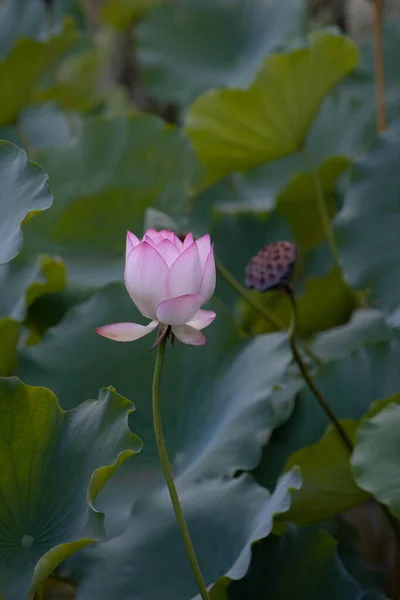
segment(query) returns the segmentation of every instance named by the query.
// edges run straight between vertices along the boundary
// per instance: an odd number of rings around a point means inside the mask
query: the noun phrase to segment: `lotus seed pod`
[[[285,287],[290,284],[294,270],[296,258],[296,246],[292,243],[288,241],[278,241],[270,244],[266,246],[256,254],[248,264],[246,268],[245,286],[249,288],[254,288],[261,292],[268,291]]]

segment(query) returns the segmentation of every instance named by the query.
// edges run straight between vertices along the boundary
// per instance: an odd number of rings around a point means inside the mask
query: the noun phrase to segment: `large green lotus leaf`
[[[336,220],[336,231],[343,270],[350,284],[359,289],[370,291],[371,302],[377,304],[388,313],[392,313],[391,324],[400,325],[399,296],[400,254],[398,240],[398,234],[400,222],[400,202],[397,190],[400,183],[398,164],[400,156],[400,122],[395,122],[388,131],[379,138],[370,153],[355,165],[351,184],[348,188],[343,207]]]
[[[52,203],[52,195],[46,182],[48,178],[45,172],[37,165],[28,161],[25,152],[8,142],[0,141],[0,175],[2,183],[0,193],[0,263],[7,262],[16,256],[21,250],[23,238],[20,225],[30,211],[41,211],[50,207]]]
[[[314,376],[314,381],[339,419],[359,419],[367,412],[372,402],[392,395],[400,390],[400,371],[397,366],[400,359],[400,341],[395,340],[388,342],[380,342],[353,349],[351,354],[339,360],[323,364]],[[259,482],[269,488],[273,485],[290,455],[301,448],[317,443],[323,435],[329,423],[328,419],[309,390],[304,386],[296,397],[293,414],[290,419],[274,432],[268,444],[264,448],[262,460],[255,473]]]
[[[355,311],[348,323],[321,333],[316,336],[313,346],[314,352],[324,361],[336,360],[345,356],[353,352],[362,346],[392,340],[399,337],[396,331],[389,328],[385,322],[385,314],[377,309],[368,308]]]
[[[104,515],[95,508],[94,501],[107,480],[124,460],[141,450],[141,441],[128,429],[128,415],[133,409],[132,403],[118,394],[111,388],[101,390],[98,400],[88,400],[73,411],[65,412],[60,409],[56,397],[48,389],[28,386],[15,378],[0,379],[0,406],[2,418],[0,424],[0,483],[2,492],[0,498],[0,590],[5,600],[24,600],[32,583],[33,589],[43,580],[70,554],[102,536]]]
[[[360,585],[346,570],[339,556],[337,541],[326,532],[312,527],[290,527],[282,537],[272,536],[254,546],[251,566],[246,576],[239,582],[234,582],[228,589],[227,599],[232,600],[263,600],[268,597],[277,600],[342,600],[386,600],[384,595],[372,589],[363,589]]]
[[[325,99],[308,135],[306,142],[307,149],[313,160],[319,167],[319,173],[327,196],[330,202],[336,178],[345,167],[345,161],[351,161],[369,146],[372,137],[369,131],[369,118],[371,118],[375,128],[375,120],[369,113],[365,115],[358,104],[340,88]],[[268,213],[276,207],[276,199],[282,193],[286,198],[288,191],[295,191],[294,182],[300,182],[304,197],[311,181],[305,173],[310,169],[302,153],[296,153],[250,169],[243,173],[236,173],[229,175],[198,195],[195,204],[209,203],[214,195],[214,210],[226,214],[239,214],[245,212],[251,212],[259,214]],[[307,206],[314,206],[312,199],[315,194],[314,189],[310,190],[311,201],[307,198]],[[315,238],[313,230],[310,236]],[[320,230],[317,226],[317,235]]]
[[[11,123],[16,120],[22,108],[29,104],[34,89],[47,69],[55,63],[57,59],[73,46],[77,40],[77,33],[72,23],[68,21],[63,32],[47,41],[41,41],[33,39],[23,38],[18,41],[9,54],[0,61],[0,79],[2,83],[2,92],[0,100],[0,125]]]
[[[257,2],[213,0],[184,0],[177,3],[167,3],[146,15],[136,30],[139,58],[148,87],[161,102],[186,105],[198,95],[213,87],[249,85],[265,56],[273,50],[280,48],[290,39],[303,32],[306,5],[302,0],[261,0]]]
[[[398,394],[389,405],[376,415],[364,421],[357,432],[356,444],[352,459],[353,474],[359,486],[370,493],[379,501],[389,506],[396,516],[400,518],[400,473],[399,464],[397,459],[400,447],[400,437],[399,433],[400,421],[400,400]]]
[[[205,331],[208,343],[201,349],[177,343],[173,348],[168,347],[161,391],[165,434],[170,456],[175,470],[182,478],[191,480],[206,476],[220,476],[254,468],[260,459],[262,444],[274,428],[288,418],[291,409],[290,400],[280,398],[274,388],[282,384],[291,356],[285,334],[276,333],[249,340],[239,333],[230,315],[219,303],[214,302],[217,318]],[[146,489],[160,480],[160,468],[153,430],[151,400],[151,386],[155,357],[149,350],[154,341],[154,335],[128,344],[112,342],[97,335],[94,329],[100,325],[120,321],[138,321],[140,317],[123,285],[113,284],[70,311],[59,325],[48,330],[39,344],[21,352],[19,375],[31,385],[40,382],[56,392],[63,407],[70,407],[80,402],[99,386],[113,384],[126,396],[133,399],[137,408],[134,426],[144,443],[140,461],[132,462],[126,470],[101,496],[119,512],[118,505],[125,506],[133,501],[134,494],[139,493],[138,484]]]
[[[185,126],[198,154],[206,166],[209,182],[213,182],[232,172],[243,170],[300,150],[321,104],[333,86],[355,67],[357,60],[357,49],[349,39],[333,32],[320,31],[312,34],[309,45],[284,54],[277,54],[267,58],[251,86],[246,90],[235,89],[217,90],[207,92],[194,101],[188,111]]]
[[[172,508],[169,496],[164,488],[142,503],[133,507],[126,529],[117,536],[84,552],[87,562],[77,555],[75,562],[78,574],[78,595],[86,600],[105,600],[110,598],[144,600],[185,600],[198,598],[196,585],[187,558]],[[240,579],[246,574],[251,558],[251,543],[271,533],[274,515],[287,511],[290,505],[290,489],[297,489],[301,483],[297,470],[293,470],[281,478],[272,494],[258,486],[249,475],[227,480],[214,479],[201,482],[180,490],[182,505],[205,582],[210,585],[223,575],[232,579]],[[117,572],[124,572],[124,577],[114,577]]]
[[[8,377],[12,374],[16,366],[17,358],[16,353],[19,336],[20,324],[13,319],[5,317],[0,317],[0,377]]]
[[[64,289],[66,285],[66,271],[64,263],[59,259],[44,255],[39,255],[33,263],[27,264],[17,259],[6,264],[0,265],[0,284],[2,291],[0,299],[0,315],[4,316],[8,316],[18,321],[24,321],[27,315],[28,308],[40,297],[46,294],[58,292]]]
[[[143,224],[143,214],[145,209],[152,206],[167,210],[172,215],[181,213],[184,209],[186,198],[200,177],[199,166],[189,143],[177,128],[166,125],[157,117],[141,115],[128,118],[115,118],[109,119],[95,118],[86,120],[78,134],[67,147],[43,150],[35,157],[49,174],[52,189],[57,200],[43,219],[36,219],[26,224],[25,230],[26,250],[23,255],[27,259],[39,252],[62,255],[68,268],[70,284],[88,288],[109,282],[122,279],[126,230],[130,229],[140,235]]]
[[[317,444],[297,450],[285,463],[285,468],[289,469],[296,464],[300,469],[303,482],[302,488],[294,495],[290,511],[287,516],[288,520],[300,524],[310,524],[325,520],[351,509],[367,500],[369,496],[356,485],[351,470],[349,453],[335,430],[331,426],[325,434]],[[354,442],[355,435],[359,422],[355,420],[340,421],[349,438]]]

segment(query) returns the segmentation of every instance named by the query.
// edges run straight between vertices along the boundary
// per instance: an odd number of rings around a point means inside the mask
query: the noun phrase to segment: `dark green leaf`
[[[63,32],[45,42],[26,38],[20,39],[12,50],[0,63],[0,79],[2,83],[2,93],[0,99],[0,125],[11,123],[16,120],[22,108],[29,104],[35,87],[45,72],[57,59],[74,45],[77,39],[77,32],[69,20]]]
[[[252,563],[249,572],[243,580],[230,586],[228,592],[228,600],[263,600],[267,598],[278,600],[354,600],[385,600],[385,596],[377,592],[362,589],[344,568],[337,552],[337,542],[326,532],[312,528],[297,528],[291,527],[281,538],[273,536],[254,546]]]
[[[291,355],[285,334],[278,333],[247,340],[237,330],[231,318],[219,303],[214,303],[218,318],[204,331],[208,341],[204,348],[195,348],[176,343],[173,349],[168,348],[161,392],[165,434],[171,460],[177,473],[190,480],[208,476],[233,475],[237,470],[254,468],[259,461],[262,444],[274,428],[287,419],[291,409],[286,398],[280,399],[273,390],[282,383]],[[100,386],[112,384],[128,397],[134,398],[137,409],[135,416],[135,429],[143,440],[144,446],[140,461],[133,461],[126,476],[117,481],[110,488],[109,499],[113,506],[131,504],[140,484],[146,490],[162,479],[153,432],[151,397],[151,385],[155,356],[148,351],[155,340],[150,336],[131,344],[121,344],[102,338],[95,333],[95,327],[117,321],[138,321],[138,314],[124,286],[115,284],[95,295],[87,302],[70,311],[60,325],[49,330],[38,345],[22,352],[19,374],[26,382],[44,384],[57,393],[62,406],[69,407],[76,405]]]
[[[357,433],[356,444],[352,459],[353,473],[358,485],[363,489],[370,493],[379,501],[389,506],[396,516],[400,518],[400,471],[398,459],[400,448],[400,412],[399,395],[390,404],[375,416],[363,422]]]
[[[112,388],[100,390],[99,400],[88,400],[74,411],[66,412],[61,410],[54,395],[48,389],[27,386],[15,378],[0,379],[0,406],[1,414],[0,431],[1,492],[0,501],[0,588],[5,600],[24,600],[32,583],[33,589],[50,574],[67,556],[102,536],[104,515],[95,508],[94,501],[107,480],[126,459],[142,449],[140,440],[128,430],[127,416],[133,409],[132,403],[116,393]]]
[[[66,270],[63,262],[59,259],[55,259],[46,255],[40,255],[33,264],[25,264],[18,259],[6,264],[0,266],[0,285],[3,292],[0,298],[0,315],[9,316],[19,321],[24,321],[26,317],[28,308],[40,297],[43,295],[60,291],[64,289],[66,284]]]
[[[28,161],[24,151],[7,142],[0,141],[0,175],[2,183],[0,193],[0,263],[8,262],[20,252],[22,245],[21,223],[30,211],[41,211],[50,207],[52,203],[52,195],[47,185],[47,174],[37,165]]]
[[[86,600],[105,600],[114,597],[120,600],[185,600],[197,598],[197,588],[189,565],[168,494],[163,490],[132,509],[127,529],[116,537],[85,552],[88,561],[82,571],[82,557],[78,556],[75,562],[79,579],[79,595]],[[244,474],[240,478],[225,480],[208,480],[180,489],[183,508],[204,579],[208,586],[224,575],[234,580],[243,577],[249,566],[251,555],[251,543],[271,533],[274,515],[287,511],[290,504],[290,490],[298,488],[301,482],[295,469],[281,478],[274,492],[270,494],[255,484],[250,476]],[[123,572],[125,577],[114,577],[117,572]]]
[[[52,149],[44,150],[36,157],[49,174],[50,181],[56,200],[51,211],[26,225],[26,250],[24,254],[27,259],[39,252],[61,255],[65,260],[68,270],[70,283],[84,288],[96,287],[106,282],[122,279],[126,230],[130,229],[140,235],[143,224],[143,211],[152,206],[167,210],[172,215],[181,213],[184,208],[187,196],[199,180],[199,166],[188,142],[179,130],[163,123],[159,118],[141,115],[129,118],[102,119],[98,118],[85,120],[80,132],[68,146],[61,148],[56,152]]]
[[[287,519],[298,524],[310,524],[325,520],[348,510],[362,503],[368,499],[368,495],[355,485],[350,465],[350,454],[332,425],[318,443],[312,446],[303,448],[292,454],[286,463],[285,468],[290,469],[293,465],[299,466],[303,481],[302,488],[294,494],[291,507]],[[340,421],[350,439],[354,443],[355,433],[359,424],[357,420]]]
[[[400,346],[398,341],[378,343],[359,348],[350,355],[331,363],[324,364],[314,376],[314,381],[339,419],[359,419],[367,412],[374,401],[390,396],[400,390],[400,371],[398,367],[400,356]],[[302,447],[317,443],[324,433],[329,423],[328,419],[315,398],[307,388],[304,387],[296,397],[294,410],[290,420],[274,432],[268,444],[264,449],[262,461],[256,471],[256,478],[268,488],[272,487],[289,456]]]

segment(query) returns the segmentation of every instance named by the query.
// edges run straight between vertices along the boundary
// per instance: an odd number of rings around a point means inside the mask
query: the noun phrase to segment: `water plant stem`
[[[385,92],[384,61],[382,37],[382,0],[373,0],[374,10],[374,46],[375,68],[376,104],[377,102],[377,129],[379,133],[383,132],[386,128],[386,115]]]
[[[328,243],[336,266],[340,268],[339,253],[336,244],[331,219],[323,190],[323,188],[319,173],[317,168],[314,164],[313,160],[307,149],[304,146],[302,151],[308,166],[312,180],[316,198],[319,213],[323,230]]]
[[[304,380],[333,425],[336,431],[350,455],[351,455],[354,449],[353,443],[342,426],[335,414],[314,382],[305,365],[298,350],[296,342],[297,312],[297,307],[295,295],[291,286],[287,286],[285,290],[291,302],[292,310],[292,320],[290,328],[288,332],[289,340],[292,352],[293,358],[298,366]],[[400,546],[400,527],[397,520],[386,506],[376,501],[380,507]]]
[[[216,260],[216,268],[219,273],[225,280],[251,307],[268,321],[279,329],[288,329],[285,323],[271,311],[258,302],[240,283],[220,261]]]
[[[225,280],[247,303],[250,306],[264,318],[268,322],[274,325],[279,329],[288,329],[287,325],[277,317],[274,313],[257,301],[257,299],[243,287],[240,283],[220,261],[216,259],[216,267],[218,272]],[[305,351],[315,363],[322,364],[322,360],[316,355],[313,352],[308,346],[304,346]]]
[[[303,378],[311,391],[326,414],[328,418],[334,426],[338,434],[341,438],[344,444],[351,454],[353,450],[353,445],[346,432],[320,391],[317,387],[308,371],[308,370],[302,359],[301,355],[297,347],[296,337],[297,317],[297,305],[294,293],[292,287],[288,285],[285,289],[290,300],[292,308],[292,320],[288,335],[293,357],[299,368]]]
[[[160,385],[167,340],[165,336],[158,346],[154,372],[152,389],[153,399],[153,416],[154,430],[161,464],[171,499],[177,522],[182,535],[183,540],[189,561],[200,593],[203,600],[210,600],[208,592],[201,573],[180,503],[169,460],[162,428],[160,397]]]

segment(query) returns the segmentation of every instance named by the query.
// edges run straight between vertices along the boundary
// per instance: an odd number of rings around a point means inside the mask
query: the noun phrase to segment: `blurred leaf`
[[[54,395],[48,389],[28,386],[14,378],[0,380],[1,429],[0,442],[1,479],[0,524],[0,551],[1,557],[0,588],[5,600],[25,600],[33,576],[32,591],[71,553],[103,536],[104,515],[94,507],[94,501],[107,480],[124,461],[141,449],[140,440],[127,428],[127,416],[134,406],[111,388],[101,390],[98,400],[88,400],[74,411],[66,412],[61,410]]]
[[[345,569],[337,553],[337,541],[326,532],[312,527],[291,527],[282,537],[272,536],[254,546],[252,562],[248,574],[239,582],[234,582],[228,589],[228,600],[263,600],[267,598],[278,600],[345,600],[385,600],[385,596],[377,592],[362,589]]]
[[[298,524],[310,524],[325,520],[350,509],[364,502],[369,496],[355,485],[350,465],[350,454],[335,430],[331,426],[317,444],[299,450],[290,456],[285,465],[285,469],[289,469],[295,465],[299,467],[303,482],[302,488],[294,494],[291,507],[287,516],[288,520]],[[353,443],[359,422],[355,420],[340,421],[349,437]]]
[[[0,99],[0,125],[13,122],[18,116],[22,108],[28,104],[34,88],[48,67],[55,63],[57,59],[74,45],[77,40],[77,33],[71,21],[67,21],[63,32],[45,42],[26,38],[20,39],[12,50],[0,63],[0,79],[2,83],[2,93]]]
[[[392,10],[385,14],[382,25],[382,36],[385,76],[385,94],[386,116],[388,124],[399,117],[399,103],[400,99],[399,88],[398,62],[399,58],[400,23],[398,9],[393,3]],[[376,100],[371,93],[372,88],[375,82],[374,54],[375,50],[373,37],[371,34],[364,42],[359,44],[360,52],[360,61],[358,67],[345,83],[344,88],[347,94],[354,99],[355,103],[359,105],[359,111],[370,113],[370,139],[376,139]]]
[[[62,579],[50,578],[44,582],[43,587],[43,600],[76,600],[76,592],[75,585],[71,582],[63,581]]]
[[[355,299],[352,290],[344,283],[339,270],[334,268],[326,275],[322,277],[310,277],[306,279],[304,293],[298,295],[297,305],[298,309],[298,322],[297,333],[299,337],[307,338],[318,332],[340,325],[348,320],[355,306]],[[289,301],[282,291],[261,294],[253,292],[260,302],[271,309],[283,322],[288,324],[290,320],[291,309]],[[254,334],[273,330],[274,326],[268,323],[250,307],[242,301],[242,317],[244,329]]]
[[[295,241],[305,253],[323,241],[325,236],[318,207],[312,175],[308,173],[300,173],[291,179],[288,185],[280,191],[276,199],[278,213],[284,218],[292,230]],[[335,157],[329,159],[321,164],[318,174],[320,178],[324,196],[331,218],[335,213],[334,189],[339,175],[350,165],[350,161],[344,157]]]
[[[36,158],[49,174],[52,189],[57,200],[44,220],[38,219],[28,223],[25,228],[26,251],[23,256],[28,260],[39,252],[62,255],[68,269],[70,284],[86,290],[108,282],[122,279],[126,231],[130,229],[140,235],[143,224],[143,214],[145,209],[152,206],[167,210],[170,215],[180,214],[184,210],[186,198],[201,176],[201,170],[188,142],[179,130],[164,123],[156,117],[140,115],[135,117],[108,119],[95,118],[84,121],[81,130],[69,145],[55,151],[50,148],[39,153]]]
[[[280,333],[247,340],[238,332],[231,318],[219,303],[212,304],[218,317],[205,331],[207,342],[205,348],[193,348],[178,344],[168,349],[161,393],[165,434],[170,457],[177,475],[186,480],[232,475],[237,471],[254,468],[260,459],[261,447],[273,429],[289,417],[291,407],[286,398],[280,399],[275,390],[283,381],[291,356],[286,336]],[[94,331],[96,326],[117,321],[136,321],[140,318],[124,286],[115,284],[101,291],[85,303],[72,309],[58,326],[48,330],[39,344],[21,352],[19,375],[30,384],[42,383],[57,393],[62,406],[69,407],[76,405],[100,386],[114,384],[124,395],[133,397],[138,408],[134,426],[144,443],[141,460],[132,462],[124,475],[115,479],[102,496],[105,502],[110,502],[118,518],[123,518],[123,507],[130,506],[141,485],[145,491],[163,480],[153,430],[151,399],[151,384],[155,357],[148,352],[153,342],[150,336],[131,344],[119,344],[100,337]]]
[[[359,419],[365,415],[374,401],[388,397],[400,390],[400,371],[398,367],[400,356],[400,345],[398,340],[388,341],[353,349],[351,354],[339,360],[322,365],[313,376],[315,383],[339,419]],[[273,432],[268,444],[264,448],[262,460],[255,472],[256,479],[268,488],[272,486],[283,469],[285,462],[292,453],[304,447],[317,443],[323,435],[329,423],[326,416],[309,390],[303,385],[295,400],[293,413],[289,420]]]
[[[349,322],[345,324],[324,332],[317,335],[313,347],[313,349],[320,358],[325,361],[334,360],[341,358],[353,352],[359,348],[367,344],[375,344],[380,342],[389,341],[395,338],[396,334],[386,325],[384,313],[376,309],[369,309],[361,309],[354,312]]]
[[[45,7],[44,2],[32,2],[29,0],[4,0],[0,5],[0,57],[5,57],[20,38],[28,38],[41,39],[44,33],[45,19]]]
[[[362,290],[369,290],[372,303],[376,304],[387,313],[392,313],[390,323],[396,326],[400,325],[400,307],[399,303],[400,291],[400,255],[398,237],[400,218],[400,203],[397,191],[400,184],[400,173],[398,166],[400,155],[400,122],[395,122],[386,133],[381,136],[367,156],[356,163],[353,171],[352,182],[346,193],[343,208],[336,221],[336,230],[341,260],[345,276],[351,285]]]
[[[243,173],[233,173],[199,194],[196,199],[196,204],[210,203],[210,197],[215,196],[213,207],[216,212],[228,215],[250,212],[260,214],[272,211],[276,206],[276,199],[282,194],[284,199],[291,190],[288,200],[296,193],[295,183],[299,183],[304,194],[307,207],[313,207],[312,198],[315,194],[314,189],[307,190],[309,183],[309,177],[306,173],[308,166],[303,153],[297,153],[251,168]],[[366,131],[366,118],[358,105],[340,89],[325,99],[308,135],[306,142],[306,147],[314,162],[319,165],[320,174],[329,202],[333,194],[336,180],[352,159],[368,146],[371,137]],[[304,210],[301,214],[303,227],[307,214]],[[297,223],[291,218],[291,224],[295,232]],[[311,200],[305,193],[310,192]],[[315,237],[313,230],[310,237]],[[317,224],[317,235],[320,230]],[[294,209],[294,204],[289,205]]]
[[[44,171],[37,165],[28,161],[24,151],[7,142],[0,141],[0,174],[2,183],[0,193],[0,263],[8,262],[20,252],[23,238],[20,225],[30,211],[41,211],[50,207],[52,203],[52,195],[46,182],[48,177]]]
[[[7,377],[13,374],[17,359],[16,354],[17,347],[19,336],[20,324],[12,318],[2,317],[0,320],[0,377]]]
[[[400,447],[400,395],[397,394],[389,405],[376,415],[362,423],[357,433],[356,444],[352,459],[353,474],[358,485],[363,489],[370,493],[380,502],[387,505],[397,517],[400,517],[400,471],[399,464],[397,459]]]
[[[132,25],[135,19],[142,18],[146,15],[146,13],[159,4],[161,4],[167,0],[103,0],[100,6],[100,16],[103,22],[116,28],[121,29],[129,29]]]
[[[146,15],[136,30],[139,57],[147,86],[160,102],[187,105],[198,95],[213,87],[248,86],[265,56],[273,50],[282,47],[288,40],[303,32],[305,20],[305,2],[301,0],[260,0],[256,2],[239,0],[181,0],[177,2],[165,2],[162,6]],[[119,4],[114,0],[109,0],[109,4]]]
[[[215,196],[214,209],[218,214],[227,215],[239,215],[243,213],[251,213],[264,216],[275,208],[277,196],[290,182],[297,174],[307,168],[303,156],[297,153],[265,164],[251,169],[243,173],[236,173],[229,175],[198,195],[195,202],[200,205],[210,197]]]
[[[176,523],[169,496],[165,489],[133,508],[127,528],[120,535],[85,552],[88,560],[81,569],[83,558],[79,555],[76,560],[79,577],[79,595],[86,600],[108,600],[113,597],[121,600],[159,598],[165,600],[185,600],[197,598],[197,589]],[[287,511],[290,504],[290,490],[298,488],[301,483],[297,470],[293,470],[282,477],[272,495],[256,485],[249,475],[227,480],[206,480],[179,491],[183,508],[204,579],[208,586],[224,575],[234,580],[243,577],[247,570],[251,559],[251,543],[271,533],[274,515]],[[125,577],[116,577],[112,575],[122,570]]]
[[[66,284],[66,272],[65,267],[62,261],[44,255],[40,257],[40,265],[43,276],[42,280],[31,283],[26,292],[26,302],[29,307],[38,298],[42,295],[48,293],[59,291],[64,289]]]
[[[39,106],[29,107],[22,111],[19,118],[19,133],[23,132],[25,138],[24,143],[25,147],[29,147],[31,153],[39,149],[64,145],[70,143],[74,133],[79,130],[80,125],[79,118],[76,114],[63,112],[57,104],[48,102]]]
[[[308,151],[316,163],[320,164],[333,156],[339,156],[353,159],[367,150],[376,135],[375,99],[373,109],[353,97],[346,89],[347,79],[324,100],[309,133],[306,145]]]
[[[43,295],[60,291],[64,289],[66,284],[66,272],[64,264],[60,259],[55,259],[46,255],[39,255],[36,260],[32,265],[27,265],[21,262],[17,259],[10,263],[4,265],[0,265],[0,284],[3,290],[3,293],[0,299],[0,315],[10,316],[18,321],[24,321],[27,315],[27,310],[37,299]]]
[[[287,519],[298,524],[311,524],[331,518],[365,502],[370,496],[356,485],[350,463],[350,455],[331,423],[323,436],[316,444],[302,448],[291,455],[285,464],[285,469],[289,470],[294,466],[299,466],[303,483],[300,490],[294,494],[290,510],[287,515]],[[396,394],[382,400],[375,401],[361,419],[342,420],[341,423],[353,445],[357,434],[357,430],[364,421],[378,414],[393,402],[400,402],[400,394]]]
[[[104,60],[99,52],[94,48],[90,48],[77,53],[67,56],[60,64],[55,77],[55,85],[40,91],[35,95],[35,102],[52,101],[57,101],[67,110],[85,111],[94,110],[92,109],[104,99],[101,93],[101,76],[104,69]]]
[[[232,172],[243,170],[300,150],[321,103],[332,87],[354,68],[357,62],[357,49],[348,38],[332,32],[316,32],[311,35],[309,46],[300,48],[285,54],[276,54],[266,59],[255,80],[247,90],[231,89],[210,91],[199,97],[189,108],[186,121],[186,129],[207,169],[209,184]]]

